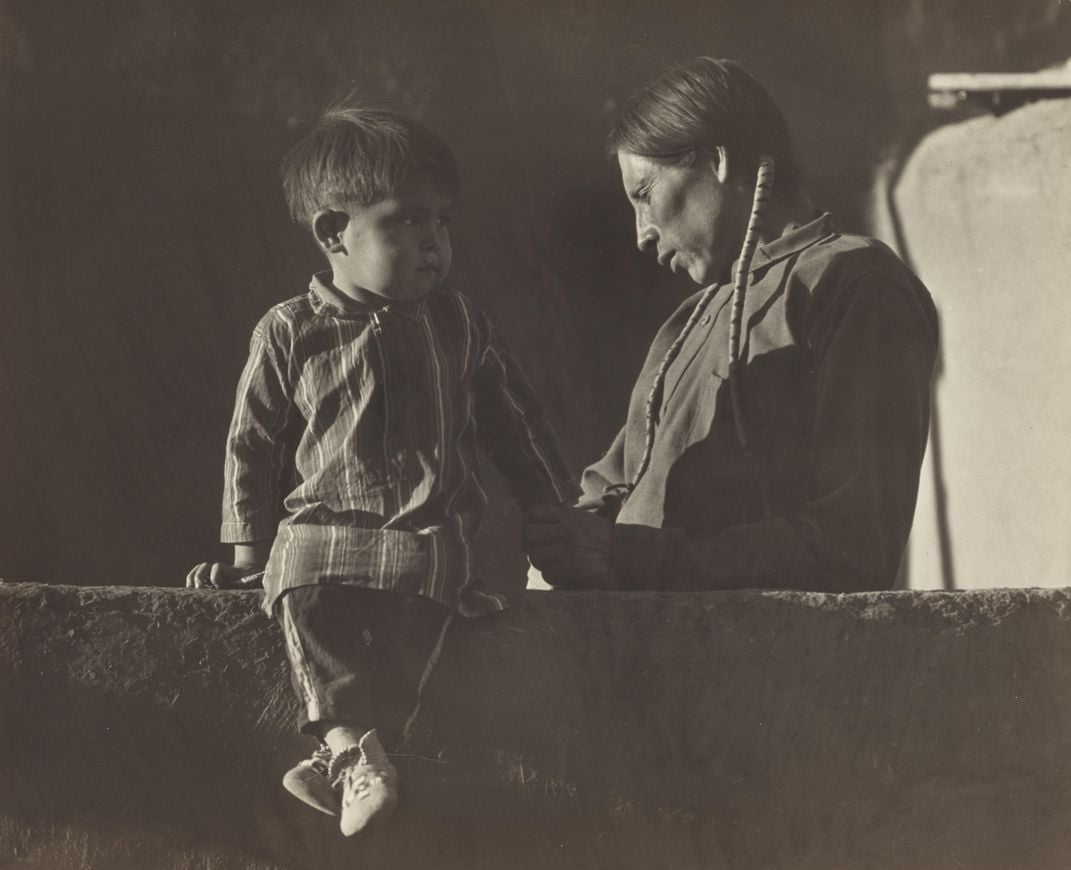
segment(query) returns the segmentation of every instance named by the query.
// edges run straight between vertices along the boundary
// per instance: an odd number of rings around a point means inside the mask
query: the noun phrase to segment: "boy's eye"
[[[438,217],[438,224],[441,226],[445,226],[449,225],[452,221],[453,217],[451,214],[443,214]]]
[[[415,226],[419,224],[420,220],[419,216],[413,215],[410,215],[402,217],[401,221],[404,225],[409,226]]]

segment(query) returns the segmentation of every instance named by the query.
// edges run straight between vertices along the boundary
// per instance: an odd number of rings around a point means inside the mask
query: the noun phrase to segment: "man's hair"
[[[611,157],[622,151],[673,165],[690,165],[699,152],[711,153],[721,145],[742,171],[754,178],[760,156],[767,155],[774,159],[778,185],[792,186],[800,179],[786,123],[779,108],[767,92],[750,74],[734,61],[700,57],[672,67],[650,84],[635,91],[627,100],[607,139],[607,152]]]
[[[459,192],[460,180],[455,156],[442,140],[419,122],[392,111],[348,106],[328,108],[314,128],[289,151],[282,163],[283,189],[292,218],[298,223],[310,226],[316,213],[323,209],[344,210],[348,207],[371,205],[391,196],[406,178],[415,172],[426,172],[452,196]]]

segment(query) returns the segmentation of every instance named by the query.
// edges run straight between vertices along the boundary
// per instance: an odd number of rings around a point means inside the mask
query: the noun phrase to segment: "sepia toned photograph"
[[[1069,0],[667,0],[96,0],[0,0],[0,870],[1063,870],[1071,865],[1071,22]]]

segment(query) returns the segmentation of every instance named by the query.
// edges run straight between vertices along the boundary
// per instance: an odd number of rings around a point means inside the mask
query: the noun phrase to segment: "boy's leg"
[[[326,585],[291,588],[280,600],[277,613],[285,636],[292,683],[300,701],[299,730],[323,740],[330,725],[339,724],[370,727],[372,719],[370,645],[372,636],[367,613],[368,592],[359,588]]]
[[[298,765],[284,777],[284,785],[302,800],[328,814],[341,814],[341,829],[346,835],[356,833],[372,821],[389,816],[396,800],[396,771],[387,758],[372,724],[385,718],[394,734],[407,729],[419,706],[421,692],[439,654],[450,618],[449,612],[437,603],[415,596],[365,590],[358,587],[319,585],[292,589],[280,600],[278,615],[284,631],[294,687],[302,704],[300,729],[316,735],[330,747],[317,762],[316,756]]]
[[[286,773],[284,787],[301,800],[324,813],[337,816],[341,811],[339,791],[331,785],[330,764],[334,754],[358,742],[372,726],[367,618],[362,605],[362,590],[351,587],[307,586],[290,590],[280,599],[276,613],[284,633],[291,670],[291,681],[300,703],[299,730],[317,737],[322,742],[319,750]]]
[[[371,682],[371,696],[377,729],[392,745],[407,736],[420,705],[423,689],[437,662],[452,616],[448,610],[436,602],[421,596],[386,593],[371,597],[369,603]]]

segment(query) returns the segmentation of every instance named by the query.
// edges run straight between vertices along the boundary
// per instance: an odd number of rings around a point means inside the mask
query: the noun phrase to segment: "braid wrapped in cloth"
[[[766,212],[772,193],[775,175],[774,160],[764,155],[760,160],[749,221],[734,277],[729,348],[729,384],[737,438],[743,450],[756,468],[765,515],[769,516],[770,510],[765,474],[750,448],[738,375],[740,360],[741,331],[748,278],[751,262],[758,244]],[[628,485],[624,498],[633,491],[648,469],[653,451],[656,429],[658,425],[667,372],[702,313],[717,290],[717,283],[705,289],[684,326],[666,353],[657,371],[646,405],[646,426],[644,448],[636,473]]]

